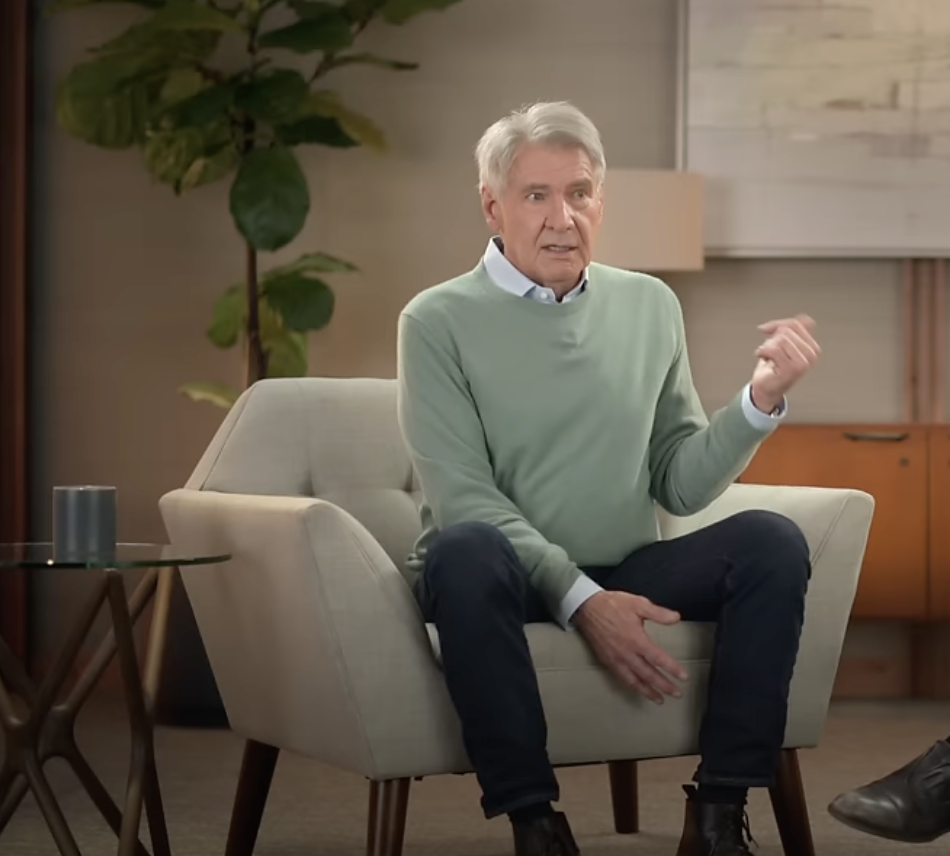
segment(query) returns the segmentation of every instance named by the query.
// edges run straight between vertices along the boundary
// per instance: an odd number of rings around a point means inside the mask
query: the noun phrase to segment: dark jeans
[[[706,710],[699,733],[701,760],[694,779],[700,783],[753,787],[771,785],[785,731],[788,691],[799,644],[810,565],[808,546],[796,524],[780,514],[748,510],[680,538],[657,542],[636,551],[615,568],[584,568],[603,588],[634,593],[680,613],[684,621],[717,622]],[[464,742],[483,792],[482,807],[487,818],[527,805],[559,799],[559,787],[547,755],[545,717],[524,629],[526,623],[551,620],[508,540],[496,528],[480,523],[465,523],[445,529],[433,542],[414,590],[427,620],[438,626],[446,684],[461,721]]]

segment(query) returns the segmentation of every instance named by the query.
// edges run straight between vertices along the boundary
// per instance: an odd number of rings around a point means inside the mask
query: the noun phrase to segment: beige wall
[[[369,70],[339,75],[341,89],[353,104],[376,118],[390,135],[392,153],[311,151],[307,158],[315,206],[305,232],[281,257],[317,248],[348,257],[362,267],[362,274],[337,280],[338,313],[332,327],[314,339],[311,353],[313,374],[393,376],[396,312],[414,292],[473,264],[488,238],[477,209],[471,149],[481,130],[504,111],[532,99],[570,98],[590,114],[602,130],[610,164],[623,167],[672,167],[675,135],[675,4],[666,0],[468,0],[444,13],[425,16],[404,29],[380,29],[366,47],[421,62],[421,70],[401,75]],[[207,378],[240,380],[238,355],[216,352],[203,337],[219,289],[241,277],[241,248],[227,214],[227,184],[205,188],[180,199],[149,180],[136,153],[103,152],[68,138],[54,125],[51,109],[54,82],[90,43],[114,31],[126,13],[109,5],[40,22],[36,165],[38,174],[36,317],[36,537],[48,535],[48,498],[51,485],[92,481],[119,486],[122,538],[162,538],[156,499],[184,481],[222,416],[219,410],[186,402],[174,391],[183,381]],[[723,404],[749,375],[760,320],[803,309],[818,318],[826,359],[793,397],[793,419],[898,419],[900,396],[898,274],[896,265],[863,261],[713,262],[705,273],[671,278],[684,304],[696,381],[708,407]],[[61,575],[41,580],[36,602],[40,651],[47,651],[82,585],[79,577]]]

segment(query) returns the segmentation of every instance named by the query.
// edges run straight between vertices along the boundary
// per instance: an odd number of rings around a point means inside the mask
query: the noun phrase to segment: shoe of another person
[[[884,777],[836,797],[828,807],[829,813],[837,820],[857,830],[880,837],[907,843],[923,843],[932,841],[950,831],[950,743],[941,739],[925,752],[904,766]]]
[[[687,785],[683,787],[687,795],[683,833],[675,856],[753,856],[749,848],[752,838],[744,805],[707,803],[699,800],[694,786]]]
[[[516,856],[581,856],[577,846],[565,815],[560,811],[544,817],[512,824]]]

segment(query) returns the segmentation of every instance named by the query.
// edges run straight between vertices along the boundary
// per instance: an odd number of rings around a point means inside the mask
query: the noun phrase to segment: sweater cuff
[[[576,629],[571,620],[575,612],[587,599],[604,589],[587,576],[582,573],[575,582],[561,601],[555,617],[564,630],[572,631]]]

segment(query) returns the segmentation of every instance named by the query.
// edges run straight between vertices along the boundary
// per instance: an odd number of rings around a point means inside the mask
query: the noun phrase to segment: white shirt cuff
[[[777,423],[784,419],[787,413],[787,402],[784,397],[775,414],[767,414],[758,409],[754,404],[751,395],[751,383],[748,383],[744,389],[742,397],[742,408],[745,416],[752,426],[764,432],[768,432],[775,428]]]
[[[604,589],[587,576],[582,574],[567,593],[562,600],[556,618],[561,627],[569,632],[576,629],[571,621],[572,617],[578,608],[588,599]]]

